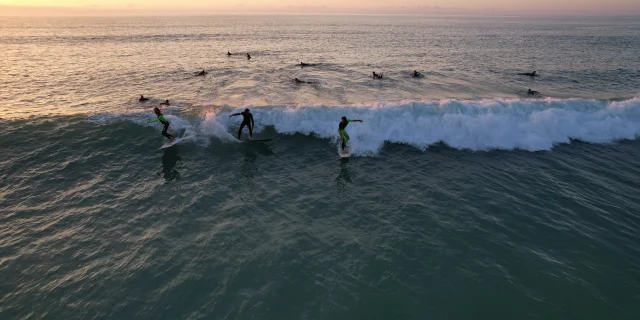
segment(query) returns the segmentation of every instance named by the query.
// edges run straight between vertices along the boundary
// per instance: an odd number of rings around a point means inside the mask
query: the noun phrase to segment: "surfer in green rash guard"
[[[164,117],[161,112],[159,108],[155,107],[157,108],[154,108],[154,111],[157,116],[158,117],[154,120],[147,121],[147,123],[154,122],[159,122],[162,124],[163,128],[162,135],[168,138],[172,142],[174,141],[175,137],[167,133],[168,128],[169,126],[169,122]]]
[[[364,122],[361,120],[348,120],[346,117],[342,116],[340,124],[339,122],[339,127],[338,131],[341,138],[341,142],[342,150],[344,150],[349,139],[349,136],[345,130],[346,126],[351,122]]]

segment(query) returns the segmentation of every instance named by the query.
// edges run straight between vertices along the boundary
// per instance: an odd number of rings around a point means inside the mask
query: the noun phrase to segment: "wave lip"
[[[452,100],[430,101],[410,101],[393,104],[334,106],[270,106],[258,107],[250,106],[256,122],[255,131],[259,133],[267,127],[272,127],[280,134],[302,134],[331,140],[338,145],[338,124],[342,116],[352,119],[362,119],[365,123],[351,123],[347,128],[351,141],[352,154],[363,156],[378,153],[385,143],[397,143],[410,145],[423,150],[434,144],[443,143],[453,148],[477,151],[518,149],[532,151],[551,150],[554,145],[577,140],[592,143],[611,143],[618,140],[635,139],[640,135],[640,98],[621,101],[608,101],[577,99],[491,99],[474,101]],[[195,119],[181,118],[179,109],[168,109],[165,115],[171,123],[170,130],[189,129],[192,138],[207,145],[213,138],[224,142],[237,142],[235,136],[241,119],[228,117],[230,113],[238,111],[225,106],[208,110]],[[154,126],[145,122],[154,115],[149,111],[117,114],[99,114],[91,117],[89,121],[101,123],[117,121],[129,121],[145,126]]]
[[[423,150],[434,144],[441,142],[453,148],[480,151],[496,149],[509,150],[519,149],[531,151],[551,150],[555,144],[568,143],[573,139],[593,143],[610,143],[617,140],[634,139],[640,134],[640,98],[617,102],[577,99],[547,99],[543,100],[497,99],[474,101],[451,100],[414,102],[365,106],[313,106],[252,108],[256,121],[261,126],[272,126],[281,134],[302,134],[337,139],[337,125],[342,115],[352,119],[362,119],[365,123],[351,123],[347,128],[352,140],[354,154],[370,154],[378,152],[386,142],[407,144]],[[219,121],[229,128],[231,124],[221,112]]]

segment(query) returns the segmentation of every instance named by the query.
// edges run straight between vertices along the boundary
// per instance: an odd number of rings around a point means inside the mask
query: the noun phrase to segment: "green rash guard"
[[[344,138],[345,142],[349,140],[349,136],[346,132],[345,129],[348,124],[348,123],[352,122],[351,120],[347,120],[347,122],[345,123],[340,122],[339,125],[339,131],[343,138]]]
[[[165,125],[167,125],[169,123],[163,115],[158,115],[157,119],[149,121],[152,122],[159,122]]]

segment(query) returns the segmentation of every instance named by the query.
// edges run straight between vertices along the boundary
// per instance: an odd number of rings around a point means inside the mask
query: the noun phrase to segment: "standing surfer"
[[[349,135],[347,133],[345,129],[349,122],[364,122],[361,120],[349,120],[344,116],[342,116],[340,124],[339,122],[339,127],[338,131],[341,138],[342,145],[342,150],[344,150],[349,139]]]
[[[174,141],[175,137],[167,133],[168,128],[169,126],[169,122],[164,117],[161,112],[159,108],[155,107],[157,108],[154,108],[154,111],[157,116],[156,120],[147,121],[147,123],[154,122],[159,122],[162,124],[163,128],[162,135],[168,138],[172,142]]]
[[[242,130],[243,130],[244,126],[248,126],[251,140],[252,138],[252,130],[254,126],[254,120],[252,114],[251,114],[249,109],[248,108],[243,111],[244,112],[238,113],[236,113],[229,116],[230,118],[234,116],[242,115],[243,117],[243,121],[240,126],[238,133],[238,140],[240,140]]]

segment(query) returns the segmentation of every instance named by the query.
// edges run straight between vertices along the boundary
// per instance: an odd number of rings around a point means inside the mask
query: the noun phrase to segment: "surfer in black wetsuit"
[[[169,100],[165,100],[167,101],[160,103],[160,105],[169,106],[170,105]]]
[[[296,84],[312,84],[315,82],[307,81],[303,81],[297,78],[294,79],[294,80]]]
[[[536,72],[537,71],[534,71],[530,73],[518,73],[518,75],[522,75],[527,76],[534,77],[538,76]]]
[[[377,79],[381,79],[383,78],[383,74],[382,73],[378,74],[377,75],[374,71],[372,74],[372,78]]]
[[[233,55],[228,51],[227,55],[229,56]]]
[[[144,102],[150,100],[147,98],[145,98],[142,94],[140,98],[139,97],[139,102]]]
[[[247,59],[250,60],[251,58],[250,54],[248,52],[247,54]]]
[[[414,70],[413,77],[419,77],[422,75],[416,70]]]
[[[531,96],[539,95],[540,93],[537,91],[533,91],[535,90],[528,89],[528,93],[527,94]]]
[[[361,120],[349,120],[344,116],[342,116],[340,124],[339,122],[339,127],[338,131],[341,138],[341,144],[342,150],[344,150],[346,146],[346,145],[350,138],[345,129],[349,122],[364,122]]]
[[[254,120],[252,114],[251,114],[249,109],[245,109],[244,111],[240,113],[236,113],[229,116],[230,118],[234,116],[242,115],[243,117],[243,121],[240,126],[238,133],[238,140],[240,140],[242,130],[243,130],[244,126],[248,126],[251,140],[252,138],[252,130],[254,126]]]
[[[204,70],[203,70],[196,75],[198,76],[203,76],[207,74],[208,73]]]

